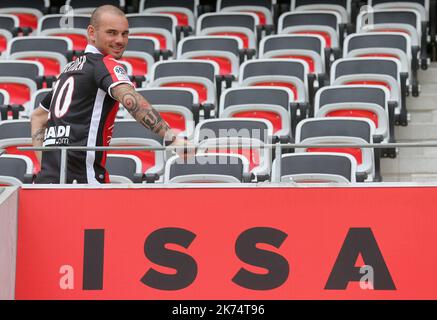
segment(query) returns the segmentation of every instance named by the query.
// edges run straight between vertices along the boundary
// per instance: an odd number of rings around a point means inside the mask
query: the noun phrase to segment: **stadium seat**
[[[308,72],[317,75],[318,80],[321,84],[323,86],[325,79],[325,75],[329,73],[330,59],[330,50],[325,50],[326,44],[324,38],[317,35],[302,35],[293,34],[289,35],[273,35],[263,38],[260,43],[259,56],[260,59],[270,59],[274,58],[285,59],[295,59],[305,61],[308,65]]]
[[[341,23],[346,24],[351,22],[352,0],[291,0],[290,9],[292,11],[306,11],[315,10],[320,11],[320,10],[329,12],[333,11],[339,14],[341,18]]]
[[[395,115],[395,124],[407,125],[407,112],[406,99],[407,89],[406,80],[409,74],[401,72],[401,66],[398,60],[391,58],[372,58],[352,58],[340,59],[334,62],[331,68],[331,85],[349,85],[354,84],[377,85],[382,85],[386,87],[390,90],[390,101],[396,102]]]
[[[0,105],[5,105],[9,104],[9,96],[8,92],[2,89],[0,89]]]
[[[33,171],[36,175],[40,170],[40,164],[36,156],[35,152],[31,151],[23,151],[17,150],[17,147],[32,147],[31,130],[31,125],[29,120],[8,120],[0,122],[0,149],[5,149],[7,154],[20,155],[25,156],[29,158],[33,165]]]
[[[306,117],[308,104],[312,105],[314,94],[314,79],[309,76],[307,64],[301,60],[291,59],[258,59],[244,62],[241,67],[239,82],[239,86],[243,87],[254,86],[268,86],[288,88],[292,93],[291,100],[299,104],[300,117]]]
[[[124,0],[66,0],[65,4],[73,8],[74,8],[74,12],[80,14],[91,14],[94,10],[96,8],[102,5],[111,5],[115,6],[119,8],[123,11],[125,11],[125,5],[126,1]]]
[[[197,92],[195,90],[188,88],[147,88],[137,90],[159,113],[176,134],[182,135],[191,139],[193,135],[195,125],[199,120],[199,105]]]
[[[339,14],[335,12],[317,11],[288,12],[281,15],[278,22],[278,34],[313,34],[322,36],[325,39],[326,47],[331,49],[332,52],[337,59],[341,54],[340,49],[342,45],[342,40],[340,36],[340,28],[341,18]]]
[[[280,159],[274,159],[272,167],[272,182],[315,183],[355,183],[357,174],[356,169],[357,166],[356,159],[349,154],[329,152],[323,153],[311,152],[307,153],[283,154]]]
[[[19,25],[22,31],[25,31],[25,34],[29,34],[33,28],[34,31],[38,25],[38,20],[42,18],[43,14],[49,13],[50,9],[50,0],[34,0],[30,1],[14,0],[2,0],[0,3],[0,14],[12,14],[16,16],[19,20]]]
[[[0,56],[7,48],[8,44],[11,40],[12,39],[12,35],[9,31],[0,29]]]
[[[17,36],[20,30],[19,27],[19,21],[17,17],[13,15],[1,14],[0,15],[0,54],[6,50],[9,42],[11,41],[13,37]]]
[[[183,161],[177,156],[170,158],[166,163],[164,183],[235,183],[248,182],[250,176],[249,171],[249,164],[247,159],[241,155],[233,154],[219,154],[210,153],[206,154],[196,154],[196,156],[188,161]]]
[[[106,161],[106,168],[109,174],[109,179],[111,183],[141,183],[143,177],[141,160],[138,157],[130,155],[114,154],[108,154]]]
[[[257,15],[250,13],[226,12],[227,13],[220,12],[218,13],[207,13],[200,16],[197,22],[196,35],[199,36],[234,36],[240,38],[243,42],[244,49],[251,49],[256,50],[258,42],[262,34],[257,32],[259,24],[259,19]]]
[[[178,45],[177,59],[186,59],[207,60],[216,62],[219,66],[219,71],[221,76],[229,78],[229,81],[238,79],[238,76],[240,64],[244,58],[243,43],[241,39],[237,37],[225,36],[197,36],[184,38]]]
[[[412,87],[413,96],[418,96],[419,92],[418,73],[418,59],[417,55],[418,51],[417,47],[413,50],[411,45],[410,38],[403,33],[395,32],[373,32],[348,35],[345,40],[343,58],[362,57],[387,57],[399,60],[401,64],[401,72],[408,73],[409,83]]]
[[[291,103],[293,100],[293,94],[290,89],[282,87],[249,87],[247,88],[233,88],[225,90],[221,97],[219,112],[220,118],[258,118],[268,120],[272,125],[273,129],[273,133],[277,141],[281,141],[284,143],[290,142],[292,135],[292,126],[296,124],[291,119],[295,120],[296,109],[291,110]]]
[[[6,91],[2,89],[0,89],[0,121],[8,119],[8,114],[11,110],[10,111],[9,100],[9,93]]]
[[[375,127],[373,122],[368,119],[364,118],[336,117],[337,118],[317,118],[305,119],[298,123],[296,130],[296,134],[295,143],[305,145],[320,145],[320,147],[314,147],[308,148],[306,147],[294,149],[296,153],[305,152],[333,152],[346,153],[354,156],[357,162],[357,171],[368,175],[366,181],[382,181],[379,166],[380,159],[379,152],[375,152],[373,148],[334,147],[336,148],[323,147],[324,144],[335,144],[362,145],[374,143],[374,137]]]
[[[41,101],[45,98],[45,96],[53,89],[49,88],[44,88],[46,89],[40,89],[34,92],[30,101],[25,104],[25,116],[29,119],[33,110],[40,106]]]
[[[38,61],[44,66],[44,76],[46,77],[47,85],[50,88],[55,79],[61,72],[72,56],[73,45],[71,40],[66,37],[52,37],[48,36],[47,37],[23,37],[15,38],[11,41],[5,56],[6,59],[17,60],[21,60]]]
[[[145,14],[126,14],[129,24],[130,36],[142,36],[153,37],[159,41],[159,46],[161,50],[169,50],[166,54],[167,57],[173,56],[175,52],[176,44],[179,40],[180,34],[176,34],[177,19],[173,16],[162,14]]]
[[[109,146],[120,146],[135,147],[139,146],[150,147],[163,147],[163,139],[156,135],[136,121],[128,119],[115,120],[112,138]],[[152,176],[152,181],[154,176],[162,174],[164,169],[164,152],[161,150],[112,150],[107,152],[110,154],[124,154],[136,156],[141,160],[142,168],[142,172],[148,175]]]
[[[150,87],[172,87],[189,88],[193,89],[197,92],[199,99],[199,103],[201,103],[205,112],[204,114],[207,119],[210,115],[211,111],[215,112],[215,106],[217,106],[217,97],[219,94],[221,87],[221,82],[215,81],[219,74],[219,66],[213,61],[187,60],[173,60],[171,61],[162,61],[155,63],[151,72]]]
[[[159,42],[155,38],[142,36],[129,36],[128,44],[125,52],[120,60],[128,62],[132,67],[132,72],[133,76],[138,77],[142,77],[142,82],[150,78],[149,73],[154,63],[159,59],[160,51],[159,46]]]
[[[274,15],[276,1],[268,0],[217,0],[216,5],[216,12],[244,12],[255,13],[259,18],[260,24],[264,26],[272,26],[274,19],[273,15]]]
[[[381,9],[377,10],[372,10],[370,13],[365,11],[360,13],[357,19],[357,32],[372,32],[376,31],[391,32],[400,32],[405,34],[410,37],[413,50],[417,47],[420,53],[420,64],[423,70],[427,69],[429,62],[428,62],[426,26],[423,31],[420,15],[416,10],[408,9]]]
[[[58,14],[53,14],[42,17],[39,21],[37,35],[42,36],[60,36],[69,38],[73,43],[73,49],[77,55],[81,53],[85,50],[87,43],[87,28],[90,22],[90,15],[80,14],[76,14],[66,19],[64,15]]]
[[[197,9],[199,5],[199,0],[186,0],[182,1],[176,0],[140,0],[139,7],[139,13],[148,13],[169,14],[173,16],[177,19],[177,25],[184,27],[191,27],[192,32],[195,28],[195,20],[198,14]]]
[[[273,130],[271,123],[265,119],[242,118],[230,118],[228,119],[209,119],[199,123],[195,130],[194,141],[197,146],[197,153],[222,153],[241,154],[249,160],[249,169],[256,177],[257,181],[268,179],[271,167],[271,150],[268,148],[263,148],[263,145],[270,144],[272,140]]]
[[[0,186],[19,186],[25,183],[32,183],[33,177],[33,173],[32,162],[27,157],[18,155],[12,155],[4,154],[0,156]]]
[[[405,0],[399,0],[395,1],[391,0],[368,0],[368,5],[376,10],[381,9],[412,9],[417,11],[420,15],[423,22],[428,22],[430,14],[430,0],[417,0],[413,1]]]
[[[23,105],[30,100],[32,95],[37,89],[42,88],[43,80],[44,80],[43,73],[44,68],[42,64],[36,61],[2,60],[0,63],[0,88],[8,91],[10,98],[10,103],[13,104]]]
[[[345,86],[331,86],[322,88],[316,93],[315,102],[315,117],[350,117],[367,118],[374,122],[376,129],[374,134],[383,136],[382,142],[387,143],[395,143],[394,132],[394,108],[393,103],[390,108],[388,101],[390,97],[390,92],[385,86],[355,85],[347,85]]]

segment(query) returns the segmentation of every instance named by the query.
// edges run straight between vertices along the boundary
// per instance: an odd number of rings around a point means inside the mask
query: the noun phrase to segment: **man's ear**
[[[95,43],[95,27],[91,25],[89,25],[87,29],[88,39],[89,37],[90,42]]]

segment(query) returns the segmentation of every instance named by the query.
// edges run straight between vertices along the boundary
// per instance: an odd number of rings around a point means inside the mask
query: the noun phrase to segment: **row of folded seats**
[[[407,125],[406,95],[419,95],[417,76],[419,66],[426,70],[429,60],[426,53],[429,9],[421,10],[421,4],[410,5],[408,0],[388,10],[389,3],[375,3],[373,15],[363,10],[356,19],[357,33],[352,35],[350,1],[344,1],[346,10],[326,2],[308,1],[315,5],[299,5],[300,1],[291,1],[292,12],[285,12],[279,18],[276,29],[264,27],[271,22],[265,9],[256,14],[244,12],[249,8],[236,8],[199,16],[196,25],[190,23],[190,28],[179,28],[175,17],[154,12],[128,15],[132,35],[122,62],[140,93],[156,107],[166,121],[182,135],[193,138],[199,149],[193,164],[184,164],[162,151],[112,152],[107,164],[112,176],[123,176],[134,182],[206,180],[207,173],[231,176],[242,182],[267,180],[279,181],[293,175],[293,181],[381,181],[380,157],[396,157],[394,148],[324,148],[322,144],[362,144],[395,142],[394,125]],[[58,28],[64,21],[61,15],[46,15],[40,19],[34,36],[13,38],[8,44],[0,62],[0,107],[2,119],[26,118],[39,103],[52,85],[58,72],[83,49],[85,42],[79,40],[89,22],[89,15],[72,16],[74,29]],[[130,120],[118,120],[111,145],[132,146],[162,146],[162,142]],[[6,149],[8,161],[18,153],[16,146],[30,144],[30,129],[11,130],[11,126],[28,125],[28,120],[0,122],[0,148]],[[318,145],[321,147],[284,149],[279,163],[274,150],[261,146],[276,142]],[[25,174],[38,172],[39,166],[32,152],[28,152],[33,167]],[[123,108],[118,114],[118,118],[130,118]],[[236,161],[238,166],[226,165],[225,159]],[[169,29],[162,33],[164,21],[169,21]],[[220,160],[205,165],[205,158]],[[229,148],[229,144],[243,144],[240,148]],[[252,5],[249,11],[256,11],[257,7]],[[130,168],[129,174],[122,168]],[[219,1],[218,6],[228,1]],[[116,177],[113,181],[124,180]]]
[[[110,146],[135,147],[153,147],[157,150],[110,150],[108,158],[108,172],[117,176],[134,177],[131,182],[169,182],[174,177],[179,176],[178,172],[189,172],[204,175],[212,169],[212,173],[217,174],[216,170],[223,170],[224,175],[232,166],[225,170],[228,165],[234,164],[233,159],[240,162],[242,182],[280,181],[282,176],[300,168],[287,165],[293,161],[293,155],[304,153],[319,160],[303,160],[301,168],[308,176],[307,181],[311,175],[318,181],[323,181],[319,174],[332,175],[336,172],[344,177],[345,171],[342,165],[335,166],[336,160],[331,163],[323,160],[327,155],[348,162],[348,181],[380,181],[379,161],[380,157],[379,149],[366,148],[365,145],[373,142],[376,136],[374,123],[367,119],[348,117],[334,117],[330,118],[313,118],[300,121],[296,129],[296,148],[292,150],[283,150],[279,153],[274,149],[267,147],[274,139],[272,123],[264,119],[240,118],[209,119],[199,123],[194,130],[194,142],[197,147],[197,157],[186,162],[162,149],[162,139],[146,130],[134,120],[125,119],[116,121]],[[33,152],[18,150],[17,147],[31,145],[29,120],[7,120],[0,123],[0,149],[5,149],[5,154],[0,157],[12,164],[11,158],[17,157],[21,159],[21,172],[31,176],[39,172],[39,165]],[[14,169],[2,162],[0,166],[0,176],[9,176],[19,169]],[[206,162],[200,158],[213,156],[224,157],[229,161]],[[327,144],[340,144],[338,148],[333,149],[323,146]],[[347,148],[341,147],[342,143],[352,145]],[[281,156],[281,164],[274,165]],[[24,174],[19,180],[25,183]],[[355,143],[364,147],[353,147]],[[274,154],[276,158],[272,165]],[[313,163],[314,167],[307,165]]]

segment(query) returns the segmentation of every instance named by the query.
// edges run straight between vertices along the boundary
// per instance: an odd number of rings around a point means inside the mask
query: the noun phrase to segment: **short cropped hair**
[[[100,20],[101,15],[106,12],[108,12],[121,16],[125,16],[125,13],[117,7],[116,7],[112,5],[102,5],[94,10],[91,16],[90,23],[90,24],[96,28],[97,28]]]

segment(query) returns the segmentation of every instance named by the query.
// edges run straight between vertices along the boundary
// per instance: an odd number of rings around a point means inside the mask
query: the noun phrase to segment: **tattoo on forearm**
[[[40,142],[44,141],[45,128],[40,128],[42,129],[38,129],[32,136],[32,139],[36,141],[42,141]]]
[[[146,127],[155,133],[159,134],[163,130],[162,134],[165,134],[170,128],[157,111],[151,107],[149,103],[138,93],[134,89],[130,87],[119,87],[116,96],[121,98],[118,99],[122,104],[134,118]]]
[[[154,109],[148,109],[147,108],[146,113],[141,122],[147,127],[151,129],[153,132],[158,133],[162,130],[167,131],[169,128],[165,121],[161,118],[160,114]]]

